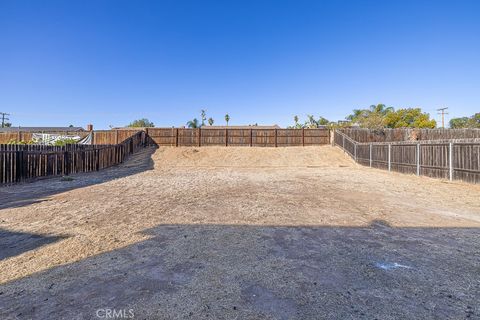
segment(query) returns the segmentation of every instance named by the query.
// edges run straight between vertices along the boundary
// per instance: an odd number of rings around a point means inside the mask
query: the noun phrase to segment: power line
[[[1,118],[2,116],[1,127],[4,128],[5,126],[5,121],[8,121],[9,119],[9,118],[5,116],[9,116],[10,114],[2,112],[0,112]]]
[[[440,114],[442,117],[442,128],[445,128],[444,119],[445,114],[447,114],[449,113],[444,111],[448,109],[448,107],[443,107],[445,108],[441,108],[437,109],[439,115]]]

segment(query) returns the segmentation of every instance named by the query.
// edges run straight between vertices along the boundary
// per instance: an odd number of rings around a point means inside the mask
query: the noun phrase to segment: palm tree
[[[201,112],[201,116],[202,124],[200,125],[204,126],[205,125],[206,115],[206,110],[202,109]]]
[[[392,107],[386,107],[386,105],[384,104],[379,104],[375,105],[371,105],[370,107],[370,111],[373,113],[377,113],[381,115],[385,115],[389,113],[390,112],[394,111],[394,108]]]
[[[199,124],[198,119],[194,118],[193,120],[187,122],[187,126],[190,128],[198,128],[199,126]]]
[[[297,115],[294,116],[295,127],[297,128],[299,124],[298,123],[299,119]]]
[[[363,109],[354,109],[352,114],[347,116],[346,119],[350,121],[355,122],[361,117],[364,115],[365,110]]]
[[[230,116],[227,114],[225,116],[225,120],[228,127],[229,119],[230,121]]]
[[[208,120],[209,125],[212,126],[214,123],[214,119],[210,117]]]
[[[318,127],[318,125],[313,115],[307,115],[308,120],[307,123],[307,127],[310,128],[314,128]]]
[[[326,126],[330,124],[330,121],[327,119],[321,116],[320,116],[317,122],[317,125],[322,126]]]

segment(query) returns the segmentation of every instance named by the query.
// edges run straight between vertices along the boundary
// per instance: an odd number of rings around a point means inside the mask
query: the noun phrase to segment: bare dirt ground
[[[98,319],[106,317],[106,309],[114,309],[126,318],[133,313],[136,319],[480,319],[480,186],[391,173],[356,165],[337,149],[326,146],[298,148],[179,148],[145,149],[120,166],[100,172],[75,176],[72,182],[58,178],[0,188],[0,319]]]

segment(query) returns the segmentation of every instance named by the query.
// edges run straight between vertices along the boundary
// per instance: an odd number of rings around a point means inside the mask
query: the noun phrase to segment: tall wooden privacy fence
[[[380,143],[361,143],[357,142],[339,130],[335,130],[333,143],[341,148],[354,159],[357,163],[368,166],[397,172],[427,176],[437,178],[442,178],[452,180],[461,180],[472,183],[480,183],[480,142],[444,142],[432,140],[428,141]]]
[[[23,145],[0,145],[0,184],[7,184],[29,180],[35,178],[50,176],[66,175],[83,172],[97,171],[123,162],[128,156],[136,151],[144,145],[145,141],[145,133],[142,131],[136,133],[117,144],[107,145],[69,145],[61,147],[53,146]]]
[[[208,128],[198,129],[176,128],[146,128],[147,139],[149,144],[161,146],[230,146],[272,147],[324,145],[330,143],[330,131],[327,129],[258,129],[254,128],[242,129],[226,129]]]
[[[379,142],[415,141],[420,140],[441,140],[464,139],[480,139],[480,129],[442,129],[444,128],[432,129],[404,128],[390,129],[387,128],[376,130],[361,128],[355,128],[353,129],[340,129],[339,131],[345,134],[355,141],[360,143]]]

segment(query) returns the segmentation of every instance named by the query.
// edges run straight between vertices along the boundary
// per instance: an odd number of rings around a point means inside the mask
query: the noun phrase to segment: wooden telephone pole
[[[440,114],[442,117],[442,128],[445,128],[444,118],[445,114],[447,114],[449,113],[444,111],[448,109],[448,107],[443,107],[445,108],[441,108],[437,109],[439,115]]]
[[[5,122],[9,120],[9,118],[5,117],[10,115],[10,114],[2,112],[0,112],[1,120],[2,118],[1,123],[1,127],[4,128],[5,126]]]

